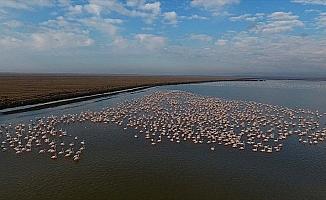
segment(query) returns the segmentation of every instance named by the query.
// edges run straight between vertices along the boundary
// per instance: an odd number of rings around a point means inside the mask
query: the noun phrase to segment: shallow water
[[[120,126],[84,123],[81,125],[75,124],[66,128],[68,132],[87,141],[86,150],[80,162],[76,163],[66,159],[52,160],[47,156],[35,153],[25,154],[17,156],[12,152],[0,153],[0,199],[251,199],[326,199],[326,147],[324,143],[313,146],[305,146],[297,142],[296,138],[291,138],[285,142],[283,150],[279,153],[265,154],[217,146],[214,152],[210,151],[205,145],[195,145],[187,143],[176,144],[167,142],[154,146],[142,138],[134,139],[135,130],[123,130]],[[124,94],[47,109],[17,114],[0,116],[0,124],[7,123],[27,122],[36,117],[74,113],[89,110],[100,110],[105,107],[113,106],[123,100],[140,97],[158,90],[181,90],[207,96],[215,96],[228,99],[247,100],[295,108],[302,108],[326,112],[326,82],[292,81],[268,81],[264,82],[225,82],[158,87],[128,94]]]

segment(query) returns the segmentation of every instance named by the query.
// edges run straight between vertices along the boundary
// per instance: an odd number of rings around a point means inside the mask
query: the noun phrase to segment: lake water
[[[291,136],[284,144],[284,149],[278,153],[266,154],[249,151],[242,151],[222,146],[217,146],[215,151],[210,151],[205,144],[196,145],[189,143],[182,143],[178,144],[166,142],[153,146],[143,138],[134,139],[135,130],[124,130],[120,127],[112,124],[101,124],[83,123],[83,125],[73,124],[66,128],[67,132],[84,139],[87,143],[85,152],[80,162],[76,163],[65,159],[52,160],[46,155],[40,155],[36,152],[17,155],[13,152],[0,152],[0,199],[111,199],[229,199],[268,199],[272,200],[291,199],[318,199],[322,200],[326,199],[326,143],[308,146],[301,145]],[[113,106],[124,100],[136,98],[161,90],[179,90],[207,96],[214,96],[229,99],[253,101],[294,108],[303,108],[313,110],[318,110],[322,113],[326,112],[326,82],[298,81],[266,81],[262,82],[225,82],[168,86],[156,87],[132,93],[124,94],[35,111],[9,115],[0,115],[0,124],[26,122],[37,117],[75,113],[90,110],[94,111]]]

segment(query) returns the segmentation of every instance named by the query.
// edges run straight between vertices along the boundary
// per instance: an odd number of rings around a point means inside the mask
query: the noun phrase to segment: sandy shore
[[[149,87],[173,84],[200,83],[204,82],[227,81],[231,81],[244,80],[249,81],[257,80],[253,78],[227,77],[189,76],[112,76],[97,76],[63,75],[37,75],[33,74],[27,75],[2,75],[0,77],[0,109],[4,109],[45,103],[46,106],[54,106],[60,104],[64,104],[91,99],[114,94],[113,92],[129,89],[133,89],[137,90]]]

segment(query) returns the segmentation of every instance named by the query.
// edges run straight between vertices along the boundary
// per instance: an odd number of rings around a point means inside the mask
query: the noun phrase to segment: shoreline
[[[212,82],[233,81],[265,81],[265,79],[249,78],[236,78],[232,79],[209,80],[193,81],[176,82],[166,83],[161,83],[138,86],[122,88],[116,88],[111,91],[95,92],[91,92],[79,95],[71,95],[64,98],[60,98],[60,96],[55,96],[51,99],[42,99],[34,100],[25,104],[17,106],[11,106],[0,109],[0,115],[6,115],[25,112],[59,106],[74,103],[100,98],[108,96],[111,96],[123,93],[138,91],[154,87],[169,85],[193,84],[208,83]]]

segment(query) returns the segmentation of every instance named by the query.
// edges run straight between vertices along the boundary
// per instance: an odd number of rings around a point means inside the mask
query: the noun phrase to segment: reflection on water
[[[263,81],[258,84],[256,83],[258,82],[254,81],[242,82],[240,85],[239,82],[221,82],[211,83],[208,85],[213,85],[219,87],[227,87],[225,86],[232,87],[251,88],[255,88],[276,89],[321,89],[325,90],[326,88],[326,81],[315,81],[317,82],[311,81],[295,81],[287,80],[289,81],[284,80],[286,81]]]
[[[274,154],[264,154],[216,146],[215,151],[211,151],[202,144],[194,145],[190,143],[183,143],[177,144],[162,140],[161,145],[150,145],[149,141],[143,138],[134,139],[137,130],[131,129],[125,130],[114,124],[96,124],[87,122],[82,124],[76,123],[61,127],[72,134],[87,141],[87,148],[81,162],[75,163],[64,159],[58,162],[36,153],[16,156],[14,152],[10,153],[0,153],[0,194],[3,199],[103,199],[326,199],[326,157],[325,144],[306,146],[299,144],[297,136],[292,136],[284,142],[284,147],[281,152]],[[4,116],[0,116],[0,123],[9,123],[26,122],[37,117],[55,115],[59,116],[70,113],[79,113],[86,110],[99,111],[103,108],[114,106],[124,100],[141,97],[146,94],[151,94],[155,91],[168,90],[181,90],[207,96],[215,96],[229,99],[253,101],[292,108],[301,108],[326,112],[326,106],[323,102],[326,96],[326,90],[322,88],[303,88],[299,90],[292,88],[266,88],[257,86],[237,87],[245,82],[239,82],[234,85],[216,86],[215,83],[171,86],[159,87],[147,90],[141,93],[119,95],[111,99],[96,100],[31,112]],[[279,84],[278,81],[265,81],[271,84]],[[299,81],[294,81],[290,84],[306,84]],[[255,82],[254,84],[267,84],[264,82]]]

